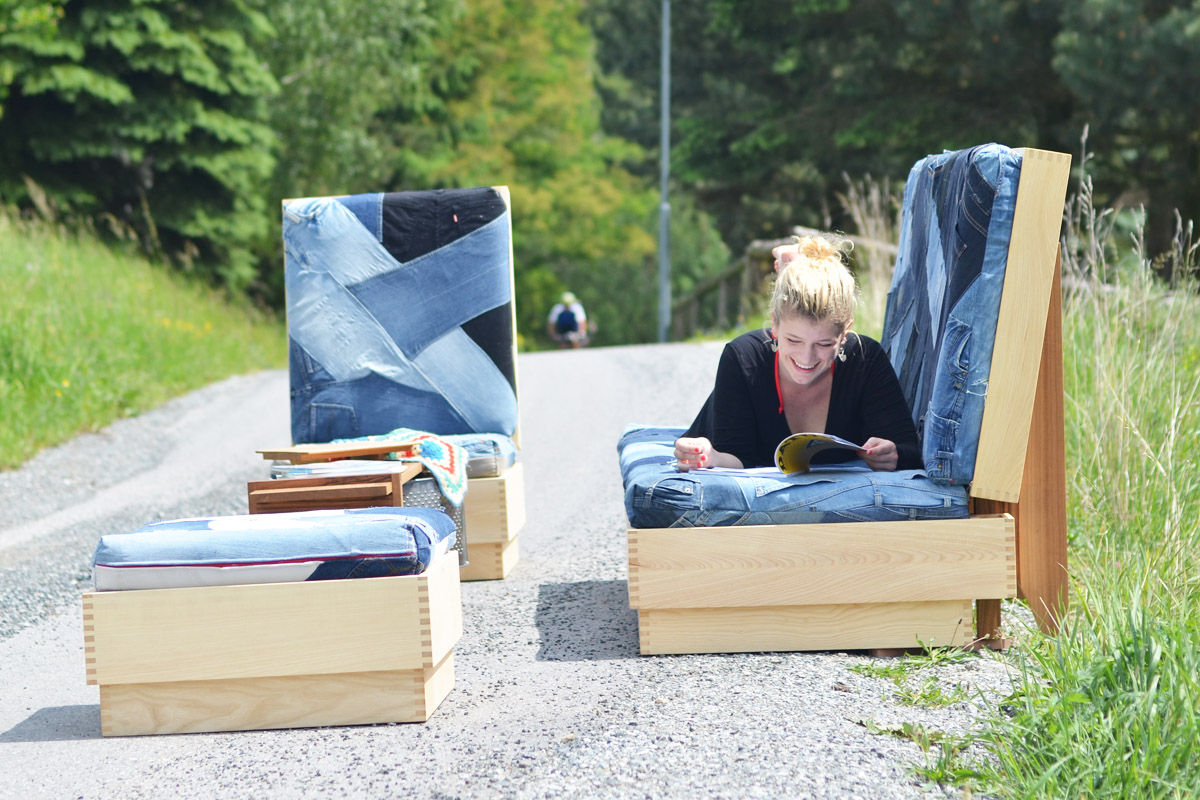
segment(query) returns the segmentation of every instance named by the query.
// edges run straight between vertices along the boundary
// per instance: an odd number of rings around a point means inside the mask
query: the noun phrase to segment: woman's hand
[[[894,471],[898,464],[898,452],[894,442],[876,437],[871,437],[862,445],[866,452],[862,454],[863,459],[872,470],[885,471]]]
[[[674,450],[675,457],[678,471],[684,472],[694,469],[709,467],[714,465],[715,452],[709,439],[703,437],[691,438],[684,437],[676,440]]]

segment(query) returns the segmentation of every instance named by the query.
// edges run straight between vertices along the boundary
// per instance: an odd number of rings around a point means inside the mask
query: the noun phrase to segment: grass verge
[[[1016,645],[1006,656],[1015,673],[1011,695],[979,697],[980,723],[976,730],[955,736],[913,725],[876,728],[874,732],[914,740],[926,759],[913,770],[927,780],[957,787],[963,795],[1008,798],[1168,799],[1200,797],[1200,585],[1200,307],[1200,244],[1193,240],[1191,227],[1180,222],[1170,262],[1174,279],[1163,281],[1142,246],[1140,213],[1095,209],[1086,174],[1068,204],[1064,243],[1064,381],[1071,602],[1059,636],[1051,637],[1034,628],[1016,632]],[[897,674],[877,673],[927,697],[927,682],[915,685],[903,664]]]
[[[1156,278],[1135,247],[1130,264],[1103,283],[1095,271],[1073,276],[1074,289],[1066,297],[1064,325],[1072,610],[1057,639],[1030,632],[1013,655],[1021,671],[1015,693],[979,736],[993,758],[979,770],[980,783],[998,796],[1020,798],[1180,798],[1200,796],[1200,555],[1200,294],[1191,279],[1169,286]]]
[[[5,421],[0,427],[0,469],[15,468],[40,450],[85,431],[96,430],[121,417],[136,415],[180,394],[235,374],[286,364],[286,335],[280,319],[153,265],[124,248],[108,246],[91,237],[49,223],[22,220],[0,208],[0,390],[0,407],[5,408]]]

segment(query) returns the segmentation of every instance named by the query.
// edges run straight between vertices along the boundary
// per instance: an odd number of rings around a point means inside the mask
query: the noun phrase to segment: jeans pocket
[[[664,478],[655,482],[645,489],[643,497],[643,502],[648,505],[673,508],[683,511],[699,509],[703,498],[703,491],[700,481],[681,475]]]
[[[942,347],[942,364],[945,371],[952,380],[952,385],[957,389],[965,387],[965,381],[971,366],[973,329],[951,315],[947,320]]]
[[[354,438],[360,436],[360,430],[354,406],[342,404],[314,402],[310,407],[310,435],[307,441],[314,442],[325,442],[341,438]]]
[[[953,472],[959,425],[959,421],[940,416],[930,411],[925,420],[923,453],[926,453],[925,470],[930,480],[944,484],[950,483]]]

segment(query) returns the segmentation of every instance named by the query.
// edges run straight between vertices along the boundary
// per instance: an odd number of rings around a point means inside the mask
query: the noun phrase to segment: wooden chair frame
[[[421,575],[357,579],[83,593],[83,609],[87,683],[99,685],[102,736],[198,732],[426,721],[454,686],[453,650],[463,631],[458,561],[450,552],[441,556]]]
[[[638,613],[642,654],[898,648],[979,643],[1001,646],[1001,599],[1026,598],[1041,628],[1053,633],[1067,606],[1066,504],[1059,237],[1071,156],[1023,148],[1020,179],[974,477],[970,488],[971,518],[961,520],[757,526],[730,527],[628,530],[630,604]]]

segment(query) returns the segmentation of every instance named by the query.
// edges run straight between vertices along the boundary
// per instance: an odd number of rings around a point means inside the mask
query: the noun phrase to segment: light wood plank
[[[338,475],[323,475],[319,476],[269,479],[248,482],[247,487],[249,492],[282,488],[297,488],[364,483],[391,483],[398,478],[402,484],[415,477],[424,470],[420,462],[407,462],[402,465],[396,464],[397,470],[382,469],[378,472]]]
[[[297,675],[205,681],[102,685],[99,691],[102,735],[111,736],[267,729],[397,722],[424,722],[454,687],[453,655],[447,655],[438,665],[428,670],[377,671],[327,675]]]
[[[1071,158],[1066,154],[1026,148],[1021,150],[1022,165],[990,372],[971,495],[1014,503],[1019,499],[1040,357],[1042,350]]]
[[[295,488],[260,489],[257,493],[258,503],[265,505],[292,504],[299,502],[307,504],[324,503],[337,503],[345,501],[376,501],[374,505],[392,505],[386,500],[393,494],[390,483],[361,483]]]
[[[410,463],[398,472],[385,472],[377,474],[339,475],[254,481],[247,484],[249,514],[343,508],[396,507],[403,505],[403,485],[423,471],[420,463]]]
[[[523,463],[517,462],[500,476],[469,479],[467,492],[463,508],[472,557],[477,543],[506,542],[514,538],[525,524],[525,492]]]
[[[429,668],[434,662],[429,631],[422,631],[419,597],[422,585],[435,575],[440,584],[430,596],[440,598],[457,590],[457,554],[453,552],[441,556],[423,575],[349,580],[89,593],[84,596],[85,615],[90,610],[93,641],[88,657],[95,660],[88,674],[100,684],[258,677]],[[432,623],[450,626],[441,639],[461,631],[461,617],[439,614]]]
[[[630,603],[637,609],[767,606],[943,600],[974,596],[999,598],[1013,596],[1016,590],[1015,531],[1011,515],[970,519],[906,522],[814,524],[677,529],[633,529],[628,534]]]
[[[639,610],[639,636],[642,655],[660,654],[791,651],[914,647],[922,643],[931,646],[955,646],[965,644],[973,638],[971,603],[966,599],[921,603],[852,604],[743,608]]]
[[[457,551],[451,551],[431,564],[424,576],[425,580],[418,582],[418,599],[423,637],[428,640],[428,659],[423,666],[428,667],[430,663],[440,661],[451,652],[461,637],[463,628],[461,591]]]
[[[492,580],[504,579],[519,560],[519,537],[515,537],[505,542],[491,542],[477,545],[473,540],[470,547],[470,563],[460,568],[460,580],[465,581]]]
[[[1000,599],[978,599],[976,603],[976,633],[980,638],[988,640],[997,640],[1001,638],[1002,611]]]
[[[266,460],[277,460],[297,464],[379,456],[395,453],[408,457],[415,454],[415,446],[410,443],[395,441],[380,440],[371,442],[353,443],[330,443],[304,444],[280,448],[256,450]]]
[[[1068,601],[1065,433],[1063,398],[1062,323],[1061,278],[1057,271],[1053,283],[1044,348],[1041,361],[1021,493],[1021,501],[1016,511],[1019,596],[1026,599],[1041,628],[1048,633],[1057,633],[1059,621],[1066,612]]]

